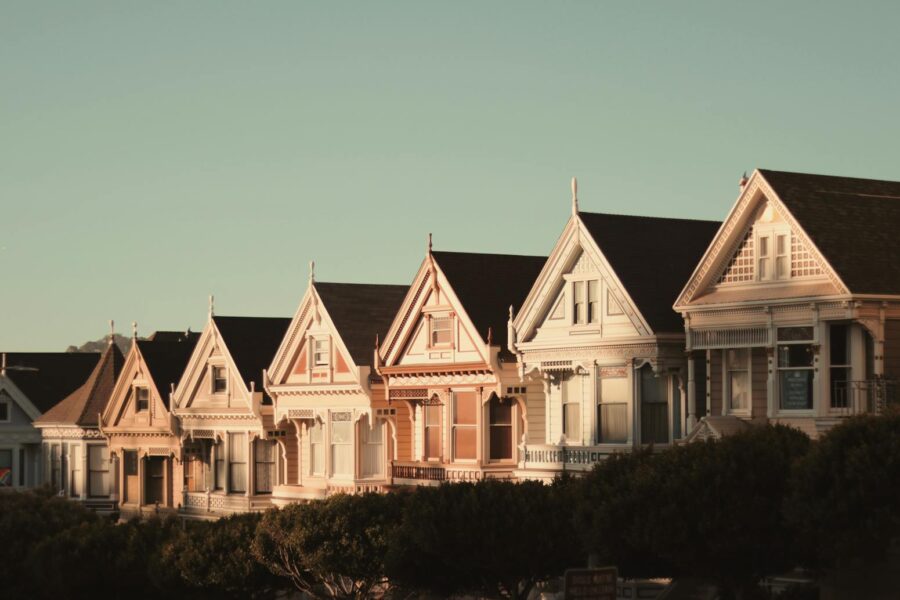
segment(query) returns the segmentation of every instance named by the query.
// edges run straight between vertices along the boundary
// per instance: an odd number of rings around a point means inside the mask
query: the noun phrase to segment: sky
[[[0,1],[0,351],[57,351],[104,335],[112,318],[123,333],[137,320],[140,336],[158,329],[203,329],[209,294],[214,294],[217,315],[291,316],[306,288],[311,259],[319,281],[409,283],[424,256],[429,231],[438,250],[547,255],[570,214],[570,178],[577,175],[583,211],[722,220],[736,198],[741,172],[762,168],[899,180],[900,176],[900,36],[896,35],[900,4],[893,2],[439,2],[96,2]]]

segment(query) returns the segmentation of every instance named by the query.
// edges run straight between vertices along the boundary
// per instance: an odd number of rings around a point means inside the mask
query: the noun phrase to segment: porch
[[[479,481],[485,479],[509,479],[513,477],[514,465],[481,465],[447,464],[423,462],[404,462],[394,461],[391,466],[393,485],[437,485],[443,482]]]
[[[201,516],[212,514],[216,516],[223,516],[238,513],[263,511],[272,507],[272,499],[270,495],[260,496],[253,496],[242,494],[226,494],[221,492],[211,491],[196,492],[184,491],[181,509],[182,514]]]

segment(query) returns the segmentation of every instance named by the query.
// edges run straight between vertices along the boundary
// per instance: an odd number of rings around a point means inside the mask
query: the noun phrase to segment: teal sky
[[[582,210],[648,215],[722,219],[736,197],[740,173],[758,167],[900,180],[900,37],[896,32],[900,11],[896,2],[357,2],[29,2],[0,1],[0,350],[55,350],[104,335],[110,317],[126,333],[135,319],[142,335],[157,329],[203,328],[210,292],[220,314],[291,316],[306,286],[309,260],[315,259],[320,280],[407,283],[423,257],[429,230],[438,249],[531,254],[549,253],[570,211],[569,177],[578,176]]]

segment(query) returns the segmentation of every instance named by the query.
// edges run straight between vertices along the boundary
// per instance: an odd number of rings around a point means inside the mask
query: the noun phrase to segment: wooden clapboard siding
[[[752,418],[764,418],[767,416],[768,394],[767,386],[768,380],[768,362],[766,348],[756,347],[751,349],[751,396]]]
[[[723,391],[722,350],[712,350],[710,353],[710,361],[707,374],[709,381],[709,388],[711,396],[710,405],[710,415],[717,416],[722,414]]]

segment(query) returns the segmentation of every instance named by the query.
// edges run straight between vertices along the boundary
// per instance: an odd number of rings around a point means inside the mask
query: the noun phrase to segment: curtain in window
[[[324,430],[324,426],[316,420],[314,425],[308,429],[310,440],[310,452],[311,474],[319,475],[323,475],[325,470]]]
[[[476,418],[478,401],[475,392],[461,392],[453,394],[453,441],[454,459],[471,460],[477,459],[477,435]]]
[[[82,470],[81,447],[76,445],[71,447],[71,464],[72,468],[71,483],[71,495],[74,497],[80,497],[83,489],[82,476]]]
[[[333,421],[331,425],[332,469],[332,475],[347,476],[353,476],[353,422],[348,420],[346,421]]]
[[[375,419],[373,426],[370,428],[367,422],[363,421],[360,425],[360,437],[362,442],[361,473],[362,477],[375,477],[382,476],[384,472],[383,468],[384,460],[384,438],[385,430],[384,421]]]
[[[579,443],[582,441],[581,420],[582,402],[582,376],[574,374],[563,383],[563,433],[567,441]]]
[[[276,449],[274,440],[264,440],[258,439],[255,443],[255,460],[256,464],[255,471],[255,484],[257,493],[271,493],[276,482]]]
[[[248,450],[246,433],[229,433],[229,491],[239,493],[247,491],[247,456]]]
[[[109,495],[111,479],[110,474],[109,449],[104,445],[88,445],[88,451],[89,473],[89,495],[92,497],[104,497]]]
[[[439,458],[442,456],[441,417],[442,406],[438,404],[426,405],[424,408],[425,430],[425,457],[431,459]]]

